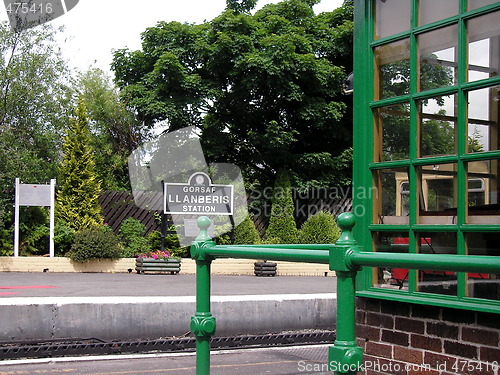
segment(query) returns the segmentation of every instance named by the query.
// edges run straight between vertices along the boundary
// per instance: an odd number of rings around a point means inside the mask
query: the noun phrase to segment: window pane
[[[405,39],[400,41],[377,47],[374,50],[376,70],[374,93],[375,100],[404,95],[409,93],[410,68],[409,59],[409,39]]]
[[[500,300],[500,275],[480,273],[468,273],[467,276],[468,285],[467,292],[469,297],[483,298],[496,300]],[[466,236],[468,247],[468,255],[477,255],[500,256],[500,236],[496,233],[468,233]]]
[[[447,271],[440,271],[420,270],[418,274],[417,290],[421,292],[450,295],[457,295],[457,278],[456,273]],[[455,233],[445,232],[440,233],[420,233],[418,236],[418,252],[425,254],[457,254],[457,242]]]
[[[375,213],[374,223],[387,224],[408,224],[408,201],[409,197],[408,186],[408,170],[405,168],[399,168],[397,169],[388,169],[380,170],[375,172],[376,194],[373,200],[374,204],[374,215]]]
[[[421,91],[437,88],[451,86],[456,84],[457,54],[457,43],[458,29],[456,25],[451,26],[425,33],[418,37],[418,44],[420,60],[419,81]]]
[[[454,16],[458,14],[458,10],[459,0],[419,0],[419,25],[424,25],[450,17]]]
[[[469,40],[468,49],[468,81],[474,81],[489,78],[498,75],[500,62],[500,50],[499,46],[500,40],[500,24],[499,20],[500,12],[495,12],[483,16],[472,19],[467,23],[468,35]]]
[[[499,150],[499,137],[498,130],[500,99],[500,86],[497,86],[468,92],[468,152],[478,152],[495,150]]]
[[[376,0],[375,5],[375,39],[381,38],[396,34],[410,29],[411,0]]]
[[[373,234],[374,250],[378,252],[403,253],[409,253],[409,237],[407,232],[376,232]],[[409,271],[406,269],[381,267],[379,268],[374,268],[374,273],[373,286],[392,289],[399,289],[408,290],[408,279]]]
[[[498,2],[498,0],[468,0],[468,10],[472,10],[485,6],[494,4]]]
[[[467,163],[468,183],[468,224],[500,224],[500,210],[498,189],[500,181],[498,180],[499,166],[498,160],[486,160],[482,161],[471,162]]]
[[[419,155],[422,157],[426,156],[447,155],[451,155],[456,153],[455,140],[455,128],[457,120],[456,115],[456,95],[436,97],[424,100],[418,102],[420,126],[420,146]]]
[[[375,116],[376,136],[374,161],[378,162],[383,161],[409,159],[409,124],[410,120],[409,107],[409,103],[402,103],[404,104],[395,105],[376,109],[374,114]]]
[[[439,164],[420,167],[418,169],[420,181],[419,202],[420,211],[419,224],[456,224],[456,194],[457,180],[456,171],[457,165],[453,163],[448,164]]]

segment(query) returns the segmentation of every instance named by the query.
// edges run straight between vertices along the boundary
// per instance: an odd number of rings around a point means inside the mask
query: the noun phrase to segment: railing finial
[[[209,228],[211,224],[211,220],[206,216],[202,216],[197,219],[197,223],[198,227],[200,229],[200,233],[195,240],[197,242],[211,241],[211,238],[208,233],[208,228]]]
[[[346,212],[339,215],[338,220],[338,224],[342,232],[339,238],[336,242],[337,245],[356,245],[357,243],[353,236],[352,231],[353,226],[354,228],[355,222],[355,217],[351,212]]]

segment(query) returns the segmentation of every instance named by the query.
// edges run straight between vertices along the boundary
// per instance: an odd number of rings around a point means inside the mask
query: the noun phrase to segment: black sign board
[[[212,184],[210,177],[206,174],[202,172],[196,172],[190,176],[187,184],[179,183],[170,183],[164,182],[164,212],[170,214],[197,215],[233,215],[233,203],[234,189],[233,185],[222,185]]]

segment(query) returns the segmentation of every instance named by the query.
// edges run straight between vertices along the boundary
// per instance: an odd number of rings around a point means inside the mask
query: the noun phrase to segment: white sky
[[[179,1],[163,0],[145,0],[141,1],[121,0],[80,0],[76,6],[66,14],[51,22],[56,27],[64,25],[65,31],[61,39],[61,45],[64,57],[70,61],[70,65],[84,71],[92,65],[107,71],[112,59],[112,50],[127,47],[133,50],[140,49],[140,34],[148,27],[155,26],[158,21],[174,21],[194,23],[201,23],[207,20],[211,20],[220,14],[225,8],[225,0],[183,0]],[[314,8],[317,13],[332,10],[342,5],[343,0],[323,0]],[[271,3],[276,3],[280,0],[258,0],[258,7]],[[7,20],[7,16],[4,8],[0,6],[0,20]]]

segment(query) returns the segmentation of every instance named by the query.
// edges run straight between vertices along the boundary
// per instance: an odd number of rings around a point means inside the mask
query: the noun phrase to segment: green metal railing
[[[337,281],[337,310],[336,339],[333,346],[329,348],[328,362],[330,370],[335,374],[355,375],[362,367],[362,349],[356,345],[355,323],[356,298],[355,291],[355,281],[356,275],[361,266],[388,267],[464,272],[472,272],[500,274],[500,257],[488,256],[466,256],[443,254],[405,254],[374,252],[362,252],[353,237],[352,230],[355,223],[354,216],[350,212],[339,215],[338,221],[342,234],[336,243],[331,245],[250,245],[228,246],[217,245],[212,241],[207,232],[211,221],[206,217],[200,217],[197,222],[201,232],[191,246],[191,253],[196,262],[196,312],[191,321],[191,332],[196,336],[196,375],[210,375],[210,337],[215,334],[216,322],[210,311],[210,272],[211,262],[218,257],[225,257],[329,264],[330,270],[336,271]]]

